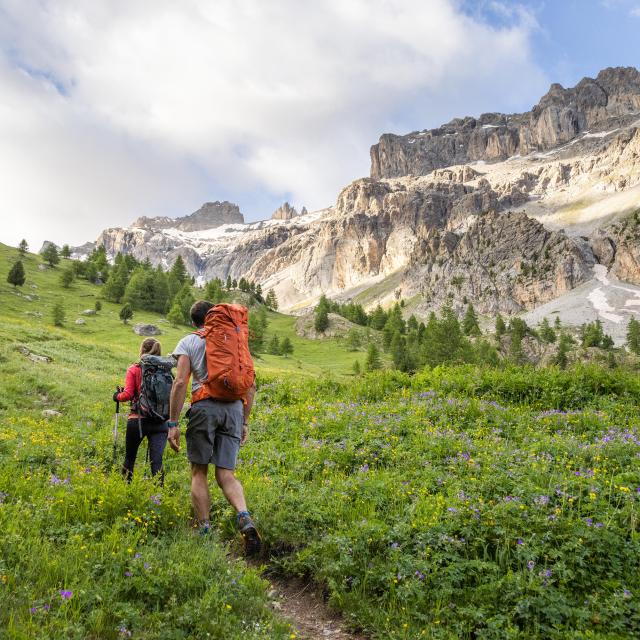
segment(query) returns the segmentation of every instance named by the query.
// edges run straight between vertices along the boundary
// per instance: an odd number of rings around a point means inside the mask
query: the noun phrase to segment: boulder
[[[49,356],[37,354],[34,353],[29,349],[26,346],[20,345],[16,348],[20,353],[34,362],[43,363],[50,363],[53,359]]]
[[[96,315],[96,313],[95,309],[84,309],[86,310],[82,311],[82,315],[87,316],[92,316]]]
[[[46,409],[42,411],[42,416],[48,419],[57,417],[62,416],[62,413],[58,411],[51,409]]]
[[[85,325],[86,323],[86,321],[82,318],[77,318],[75,322],[76,325]]]
[[[137,323],[133,328],[134,333],[141,336],[152,336],[161,335],[161,330],[154,325],[149,324]]]

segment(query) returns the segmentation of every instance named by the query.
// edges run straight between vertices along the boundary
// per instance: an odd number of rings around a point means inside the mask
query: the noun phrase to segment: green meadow
[[[393,371],[351,376],[354,359],[364,360],[364,352],[349,352],[341,340],[310,341],[294,335],[295,318],[269,312],[267,335],[290,336],[295,352],[289,357],[264,355],[257,359],[258,392],[249,443],[242,449],[238,473],[267,547],[260,567],[237,559],[240,547],[231,511],[219,492],[213,491],[214,536],[202,538],[190,528],[189,473],[185,452],[165,452],[166,483],[161,488],[145,474],[143,444],[132,485],[124,484],[113,461],[114,388],[136,356],[140,338],[118,318],[120,306],[103,301],[98,315],[82,316],[100,295],[100,287],[77,279],[68,290],[58,284],[61,268],[40,270],[37,256],[25,257],[26,284],[14,289],[5,279],[18,251],[0,245],[0,638],[63,638],[295,638],[296,632],[270,607],[264,575],[299,576],[319,584],[329,604],[354,629],[376,639],[453,638],[630,638],[640,636],[640,434],[640,382],[635,371],[582,365],[563,371],[555,368],[455,366],[425,369],[412,376]],[[165,354],[189,328],[172,326],[157,314],[136,312],[132,321],[157,324]],[[51,309],[61,299],[67,316],[63,327],[53,327]]]

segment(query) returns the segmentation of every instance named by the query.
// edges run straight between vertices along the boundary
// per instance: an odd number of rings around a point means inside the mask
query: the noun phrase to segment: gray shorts
[[[244,418],[243,404],[241,400],[233,402],[223,402],[207,399],[193,403],[188,413],[188,424],[186,432],[187,454],[189,462],[197,464],[212,464],[218,467],[231,470],[235,470],[240,443]]]

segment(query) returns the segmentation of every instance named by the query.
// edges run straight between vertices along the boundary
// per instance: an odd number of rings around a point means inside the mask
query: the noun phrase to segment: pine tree
[[[276,295],[273,289],[270,289],[267,294],[265,301],[266,306],[270,309],[274,311],[278,310],[278,303]]]
[[[191,286],[189,282],[185,282],[180,290],[173,300],[172,305],[178,304],[181,310],[182,314],[183,323],[187,325],[191,322],[190,314],[190,310],[195,301]]]
[[[362,343],[362,337],[360,332],[353,326],[348,332],[346,336],[346,346],[348,351],[357,351],[361,347]]]
[[[506,333],[506,325],[502,317],[499,313],[496,318],[495,327],[495,336],[499,338]]]
[[[235,290],[238,288],[238,283],[236,279],[233,279],[232,284],[231,282],[231,287],[234,291]]]
[[[636,355],[640,355],[640,322],[633,317],[631,317],[628,324],[627,329],[627,333],[626,337],[628,350]]]
[[[462,326],[463,331],[466,336],[477,336],[481,335],[478,319],[473,306],[470,302],[467,307],[465,315],[463,319]]]
[[[386,323],[387,319],[387,315],[380,305],[378,305],[371,314],[369,320],[369,325],[374,329],[378,330],[382,330]]]
[[[94,309],[96,312],[97,313],[101,311],[102,307],[101,301],[100,300],[96,300],[94,304]]]
[[[122,300],[130,306],[133,311],[138,309],[150,311],[155,310],[154,271],[141,266],[134,270],[126,286]]]
[[[58,300],[54,305],[52,309],[52,319],[55,326],[63,327],[65,318],[65,312],[63,304],[61,300]]]
[[[22,239],[18,246],[18,250],[21,256],[24,256],[28,251],[28,244],[26,240],[27,239]]]
[[[554,323],[555,330],[556,329],[560,329],[561,327],[561,321],[559,316],[556,316]]]
[[[119,262],[116,258],[116,263],[114,267],[111,271],[102,290],[102,294],[106,300],[117,303],[123,298],[129,277],[129,272],[127,264],[122,258]]]
[[[358,377],[361,373],[361,366],[359,360],[355,360],[352,367],[353,374]]]
[[[550,344],[555,342],[557,337],[555,331],[550,325],[546,317],[545,317],[540,325],[539,334],[543,341]]]
[[[15,287],[24,285],[26,278],[25,271],[21,260],[17,260],[12,267],[7,277],[7,282]]]
[[[409,371],[409,366],[406,351],[406,343],[404,338],[399,331],[396,331],[391,339],[390,349],[394,367],[402,371]]]
[[[133,310],[129,303],[125,303],[120,310],[119,317],[125,325],[133,316]]]
[[[370,343],[368,347],[367,352],[365,363],[365,371],[372,371],[376,370],[381,369],[382,365],[380,358],[379,350],[374,343]]]
[[[288,336],[285,336],[280,346],[280,352],[285,358],[292,354],[293,354],[294,349],[290,339]]]
[[[188,277],[187,270],[182,257],[178,255],[175,260],[170,270],[170,272],[181,286],[185,283]]]
[[[522,364],[525,358],[524,353],[522,346],[522,336],[519,332],[514,332],[511,336],[511,341],[509,349],[509,356],[512,361],[517,364]]]
[[[257,354],[261,352],[264,346],[264,341],[266,325],[266,318],[261,317],[260,310],[256,313],[249,312],[248,330],[249,328],[249,347],[252,354]],[[260,309],[264,312],[264,306]]]
[[[213,304],[217,304],[224,301],[225,298],[222,281],[218,278],[214,278],[214,279],[208,282],[205,288],[205,298]]]
[[[42,258],[52,267],[58,264],[60,260],[57,248],[53,243],[49,243],[45,249],[42,254]]]
[[[232,280],[230,275],[227,276],[227,277],[225,286],[228,291],[232,289]]]
[[[184,323],[183,313],[179,303],[175,302],[172,306],[167,316],[168,321],[175,327],[179,325]]]
[[[561,333],[558,345],[558,351],[554,359],[554,363],[562,369],[566,368],[568,364],[568,354],[570,345],[572,341],[565,332]]]
[[[71,252],[70,248],[68,244],[64,244],[60,252],[61,257],[66,259],[70,258],[71,254]]]
[[[69,288],[75,279],[75,275],[73,269],[67,266],[60,275],[60,283],[63,288]]]
[[[317,333],[324,333],[329,326],[328,312],[330,307],[329,302],[325,295],[322,294],[314,313],[314,327]]]
[[[267,349],[267,353],[274,355],[280,355],[280,343],[278,335],[274,334],[269,342]]]
[[[153,297],[154,301],[152,310],[161,313],[165,313],[170,306],[168,282],[167,276],[159,265],[154,272],[153,285]]]

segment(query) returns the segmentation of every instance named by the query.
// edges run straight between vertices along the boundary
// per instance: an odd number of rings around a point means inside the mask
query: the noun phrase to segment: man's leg
[[[191,494],[193,507],[196,517],[201,525],[206,525],[209,521],[210,508],[211,504],[208,486],[208,465],[192,463],[192,473]]]
[[[246,511],[246,505],[243,488],[240,482],[235,476],[233,470],[216,467],[215,472],[216,481],[228,502],[234,507],[237,512],[241,512]]]

